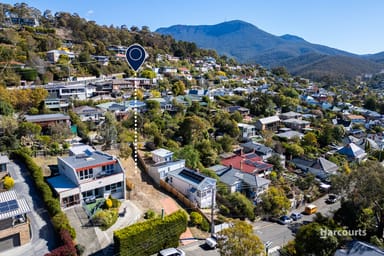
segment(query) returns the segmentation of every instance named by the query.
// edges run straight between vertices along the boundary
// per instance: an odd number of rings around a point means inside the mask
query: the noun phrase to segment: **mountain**
[[[310,72],[314,69],[312,73],[326,73],[332,76],[332,74],[339,76],[345,72],[346,77],[353,77],[362,73],[374,73],[379,71],[384,67],[382,55],[378,56],[374,55],[366,56],[362,56],[322,45],[309,43],[302,38],[294,35],[290,35],[276,36],[266,32],[249,23],[239,20],[235,20],[213,25],[200,25],[196,26],[182,25],[177,25],[166,28],[159,28],[155,32],[160,34],[171,35],[177,40],[192,42],[196,43],[198,47],[216,50],[219,54],[234,58],[241,63],[254,63],[269,67],[284,66],[293,74],[301,75]],[[320,67],[322,72],[316,72]],[[327,71],[327,64],[329,67]]]

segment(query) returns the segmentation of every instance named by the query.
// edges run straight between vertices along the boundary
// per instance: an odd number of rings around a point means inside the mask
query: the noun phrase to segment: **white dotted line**
[[[138,149],[137,151],[138,145],[138,139],[137,118],[138,111],[137,110],[137,85],[136,80],[135,78],[134,85],[134,154],[135,168],[135,172],[137,171],[138,155]]]

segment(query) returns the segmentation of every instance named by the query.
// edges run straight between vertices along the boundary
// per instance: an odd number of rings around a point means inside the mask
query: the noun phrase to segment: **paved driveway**
[[[8,166],[11,175],[15,181],[14,189],[19,197],[24,198],[27,202],[32,211],[28,216],[30,220],[31,234],[31,240],[28,244],[5,251],[0,253],[0,255],[25,256],[40,256],[45,254],[57,247],[56,239],[57,237],[50,220],[48,213],[44,207],[44,204],[37,191],[31,177],[23,164],[15,162],[11,162]]]

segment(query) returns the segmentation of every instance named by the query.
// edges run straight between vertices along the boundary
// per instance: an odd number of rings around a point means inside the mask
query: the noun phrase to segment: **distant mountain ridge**
[[[214,25],[200,25],[196,26],[182,25],[177,25],[166,28],[159,28],[155,32],[161,34],[171,35],[177,40],[192,42],[196,43],[198,47],[216,50],[219,54],[234,58],[241,63],[254,63],[269,67],[285,66],[290,73],[301,75],[304,69],[306,74],[307,72],[318,73],[319,68],[329,75],[335,74],[339,75],[343,73],[347,77],[351,76],[353,77],[362,73],[375,73],[384,68],[384,52],[376,54],[366,55],[359,55],[317,44],[310,43],[299,37],[294,35],[290,35],[276,36],[266,32],[249,23],[238,20],[234,20]],[[326,66],[332,62],[337,62],[336,69],[328,70]],[[328,58],[326,62],[324,57],[336,57],[337,58]],[[343,57],[339,61],[337,57]],[[334,68],[336,65],[329,65]],[[311,72],[311,68],[316,69]]]

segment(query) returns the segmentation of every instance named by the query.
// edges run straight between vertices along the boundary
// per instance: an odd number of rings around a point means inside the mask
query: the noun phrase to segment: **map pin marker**
[[[126,51],[126,58],[129,65],[136,73],[140,68],[148,56],[148,55],[144,48],[139,44],[135,43],[128,47]]]

